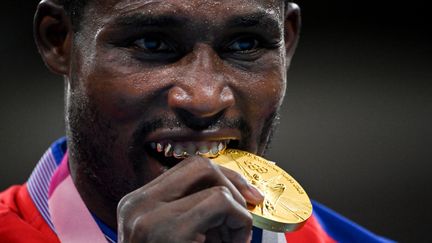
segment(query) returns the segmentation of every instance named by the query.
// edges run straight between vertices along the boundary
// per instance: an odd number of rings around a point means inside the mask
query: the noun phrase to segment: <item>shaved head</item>
[[[91,1],[95,1],[93,0],[57,0],[60,5],[62,5],[65,11],[70,18],[74,31],[78,31],[81,22],[81,18],[83,14],[85,8],[88,4]],[[290,2],[290,0],[279,0],[284,2]],[[287,4],[285,4],[285,8],[286,7],[290,6]]]

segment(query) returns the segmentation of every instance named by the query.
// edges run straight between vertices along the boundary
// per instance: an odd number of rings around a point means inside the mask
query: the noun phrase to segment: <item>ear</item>
[[[52,72],[63,75],[67,75],[69,73],[70,53],[73,33],[70,19],[65,12],[63,6],[60,5],[53,0],[45,0],[40,2],[37,8],[34,20],[34,36],[36,44],[42,58],[46,65]]]
[[[287,63],[287,67],[289,67],[292,58],[296,49],[300,33],[301,21],[300,7],[296,4],[291,2],[286,2],[287,6],[285,8],[285,17],[284,32],[284,36],[286,51]]]

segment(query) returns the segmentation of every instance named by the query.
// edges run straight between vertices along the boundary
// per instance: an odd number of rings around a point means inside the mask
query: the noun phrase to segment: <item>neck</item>
[[[92,181],[85,171],[85,170],[75,163],[74,162],[72,157],[70,157],[69,162],[70,169],[72,178],[75,185],[82,199],[90,212],[94,214],[102,221],[112,229],[116,231],[117,227],[116,211],[117,209],[117,202],[113,202],[116,201],[108,198],[100,193],[104,189],[93,180]]]

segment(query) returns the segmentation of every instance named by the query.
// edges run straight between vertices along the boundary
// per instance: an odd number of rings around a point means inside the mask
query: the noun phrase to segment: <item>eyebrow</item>
[[[269,28],[274,31],[279,31],[281,25],[280,21],[263,11],[259,11],[261,12],[249,13],[244,15],[234,16],[230,18],[226,22],[226,27],[231,28],[241,28],[262,27]]]
[[[141,28],[144,27],[158,27],[162,28],[167,27],[184,27],[193,20],[183,15],[165,14],[147,14],[137,13],[132,15],[116,17],[113,22],[114,26],[123,27]],[[257,12],[250,13],[235,15],[237,16],[228,17],[228,19],[223,21],[222,25],[226,28],[264,28],[270,31],[280,32],[280,21],[262,10]]]
[[[169,27],[181,27],[185,25],[190,21],[185,17],[166,14],[160,15],[151,15],[138,13],[128,16],[123,16],[116,18],[113,22],[115,26],[125,27],[123,26],[132,27],[143,27],[148,26]]]

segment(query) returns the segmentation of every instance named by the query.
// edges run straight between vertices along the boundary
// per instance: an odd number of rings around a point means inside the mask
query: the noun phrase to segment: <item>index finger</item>
[[[226,168],[222,166],[218,166],[222,172],[231,182],[238,190],[246,200],[249,203],[254,205],[258,205],[262,203],[264,199],[264,195],[258,189],[248,182],[246,178],[242,175],[230,169]]]
[[[228,178],[222,173],[221,168],[208,159],[197,156],[193,156],[185,159],[173,168],[150,183],[151,187],[145,186],[145,191],[154,195],[157,195],[159,200],[168,202],[173,201],[196,192],[215,186],[225,186],[230,190],[235,200],[241,205],[246,208],[246,202],[243,196]]]

